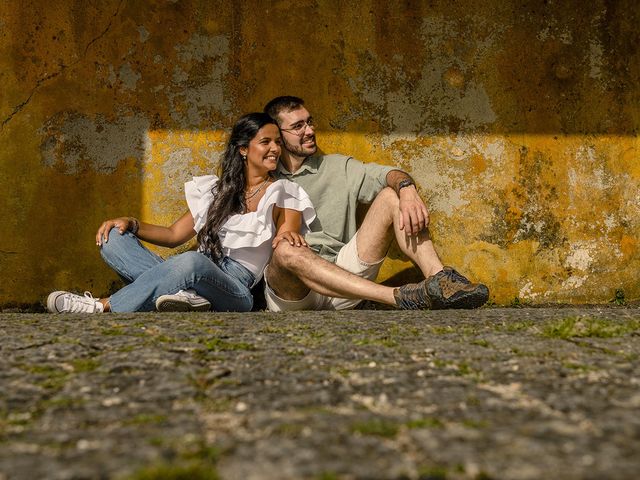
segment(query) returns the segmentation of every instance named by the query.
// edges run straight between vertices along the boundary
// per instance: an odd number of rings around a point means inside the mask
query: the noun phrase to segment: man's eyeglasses
[[[281,128],[282,131],[290,132],[296,135],[300,135],[303,134],[307,127],[314,129],[315,127],[315,122],[311,116],[306,121],[304,120],[297,122],[287,129]]]

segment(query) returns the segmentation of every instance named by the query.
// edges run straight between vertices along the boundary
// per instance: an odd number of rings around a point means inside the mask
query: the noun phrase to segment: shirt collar
[[[289,176],[302,174],[303,172],[308,171],[311,173],[317,173],[319,166],[320,161],[320,157],[314,155],[306,158],[301,166],[297,172],[293,173],[289,172],[282,162],[278,162],[277,172],[281,174]]]

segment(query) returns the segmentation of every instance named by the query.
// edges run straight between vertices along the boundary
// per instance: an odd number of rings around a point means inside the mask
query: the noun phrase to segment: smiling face
[[[315,133],[315,128],[313,125],[313,120],[307,109],[302,106],[294,110],[286,111],[282,111],[278,114],[278,118],[283,137],[284,148],[291,154],[302,159],[310,156],[316,153],[317,149]]]
[[[242,155],[246,155],[246,165],[248,177],[257,176],[264,176],[269,172],[275,170],[279,158],[281,153],[281,137],[278,127],[274,124],[268,124],[260,128],[255,136],[249,143],[248,147],[241,147],[240,151]]]

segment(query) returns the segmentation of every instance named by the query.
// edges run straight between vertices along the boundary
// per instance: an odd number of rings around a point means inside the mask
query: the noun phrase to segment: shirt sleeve
[[[193,180],[185,183],[185,196],[191,214],[194,220],[194,231],[199,232],[205,224],[209,206],[214,197],[216,185],[218,181],[218,177],[214,175],[193,177]]]
[[[353,178],[351,179],[359,184],[357,199],[359,203],[371,203],[380,191],[387,186],[387,182],[386,178],[388,173],[397,168],[371,163],[364,163],[351,157],[348,159],[347,174]]]
[[[221,229],[221,242],[223,247],[234,249],[245,247],[258,247],[264,243],[272,240],[275,234],[275,226],[272,213],[274,206],[299,211],[302,215],[301,234],[307,232],[316,215],[312,204],[306,192],[298,185],[287,180],[278,180],[268,188],[260,202],[256,211],[243,214],[237,214],[229,217]]]
[[[301,229],[301,233],[305,234],[310,231],[310,226],[316,217],[316,213],[312,203],[308,195],[304,189],[296,183],[286,180],[281,180],[285,194],[280,197],[277,202],[277,207],[295,210],[301,212],[302,220]]]

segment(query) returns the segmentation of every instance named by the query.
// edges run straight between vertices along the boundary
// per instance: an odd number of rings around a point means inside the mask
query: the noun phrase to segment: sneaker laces
[[[395,289],[394,296],[397,306],[402,309],[409,309],[409,310],[430,308],[431,304],[431,300],[427,294],[424,283],[424,281],[416,284],[408,284]]]
[[[63,309],[61,310],[71,313],[93,313],[97,311],[103,311],[97,306],[98,302],[98,299],[94,298],[90,292],[85,291],[83,296],[70,293],[63,294]]]
[[[196,291],[192,289],[187,289],[185,290],[179,290],[175,295],[181,296],[194,299],[199,298],[203,298],[199,295],[198,295]]]
[[[471,282],[464,276],[452,268],[448,268],[444,270],[449,278],[455,283],[455,282],[459,282],[465,284],[470,284]]]

